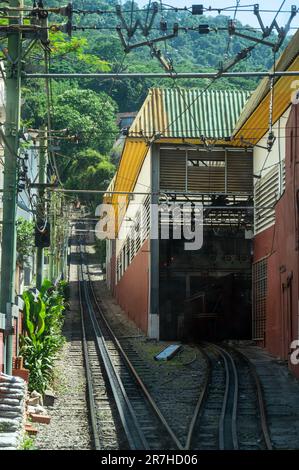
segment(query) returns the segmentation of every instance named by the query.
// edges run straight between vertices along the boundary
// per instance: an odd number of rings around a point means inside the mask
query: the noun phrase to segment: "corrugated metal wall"
[[[244,154],[244,152],[239,152],[229,153],[228,151],[227,158],[227,191],[230,193],[242,191],[252,193],[253,189],[253,154]]]
[[[179,190],[186,191],[186,152],[179,150],[161,150],[160,159],[160,187],[163,189],[175,190]]]

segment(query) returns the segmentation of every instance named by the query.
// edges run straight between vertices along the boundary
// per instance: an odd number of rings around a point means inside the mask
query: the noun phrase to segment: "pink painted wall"
[[[148,325],[148,293],[149,287],[148,283],[149,275],[149,264],[148,257],[149,244],[147,240],[141,248],[124,274],[121,280],[117,284],[115,288],[116,300],[128,316],[143,332],[147,333]]]
[[[299,339],[298,326],[299,284],[299,134],[298,130],[299,120],[299,105],[293,105],[286,128],[286,191],[276,205],[275,214],[275,228],[268,229],[256,237],[254,244],[254,255],[255,261],[268,255],[268,288],[266,304],[266,330],[265,347],[271,353],[288,361],[291,351],[290,346],[292,341]],[[289,365],[294,372],[299,378],[299,366]]]

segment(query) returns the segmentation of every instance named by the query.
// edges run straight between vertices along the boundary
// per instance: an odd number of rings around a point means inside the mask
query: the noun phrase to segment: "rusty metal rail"
[[[119,411],[124,429],[131,448],[152,448],[143,434],[140,418],[136,416],[125,389],[109,355],[109,349],[106,343],[112,343],[142,394],[159,423],[161,435],[167,436],[169,445],[175,449],[182,450],[201,449],[201,443],[197,442],[202,416],[209,401],[214,400],[211,391],[215,387],[218,403],[215,418],[216,423],[218,422],[215,440],[212,444],[215,448],[223,450],[228,449],[239,450],[238,435],[238,424],[239,416],[238,412],[239,396],[239,374],[242,373],[237,355],[247,364],[255,385],[257,405],[263,439],[263,444],[266,449],[271,450],[272,445],[268,428],[262,387],[257,373],[254,366],[244,354],[237,350],[211,343],[205,343],[199,348],[206,362],[207,371],[189,427],[185,444],[180,441],[163,415],[119,341],[106,318],[91,281],[88,266],[84,264],[83,257],[84,250],[81,245],[81,274],[85,299],[88,309],[88,313],[94,329],[97,341],[101,340],[104,344],[101,349],[101,354],[107,356],[108,368],[112,366],[118,384],[116,388],[121,388],[124,393],[127,411],[123,410],[117,394],[117,390],[113,392]],[[216,384],[212,384],[212,378],[215,364],[218,368],[218,379],[216,376]],[[90,399],[90,407],[92,407],[92,389],[89,393]],[[128,411],[131,416],[131,422],[125,418]],[[136,435],[139,436],[139,441],[136,445]],[[131,427],[136,428],[132,435]],[[221,362],[217,358],[221,358]]]
[[[235,351],[239,354],[248,365],[250,369],[253,378],[255,382],[258,403],[261,423],[261,426],[264,442],[267,450],[273,450],[272,441],[271,443],[270,433],[267,420],[266,408],[265,404],[263,391],[260,379],[253,363],[249,360],[247,356],[238,350]]]
[[[221,347],[220,345],[206,342],[202,346],[198,346],[206,362],[207,372],[203,385],[203,389],[199,398],[191,423],[186,443],[185,449],[190,449],[198,446],[200,450],[202,443],[195,441],[200,437],[196,432],[196,427],[200,425],[203,414],[213,386],[219,387],[219,383],[213,384],[212,379],[213,366],[210,354],[211,352],[216,353],[221,359],[222,363],[223,383],[224,381],[222,397],[218,396],[218,400],[222,402],[219,406],[219,412],[215,417],[218,421],[218,439],[213,443],[215,447],[221,450],[230,449],[239,450],[238,433],[238,421],[240,418],[238,414],[239,392],[239,378],[240,370],[233,355],[236,354],[246,363],[249,369],[255,385],[257,407],[260,421],[260,425],[263,438],[264,446],[267,450],[273,450],[268,427],[263,392],[259,377],[254,366],[248,358],[238,350],[231,348]]]
[[[85,283],[85,292],[87,300],[89,296],[86,283],[87,282],[95,305],[97,310],[97,316],[94,312],[90,300],[88,301],[89,309],[96,335],[101,337],[101,340],[105,342],[105,335],[102,331],[103,327],[109,334],[109,336],[134,379],[138,387],[147,401],[160,424],[160,434],[165,436],[165,432],[168,437],[172,448],[180,450],[183,450],[183,446],[171,428],[154,400],[125,352],[106,319],[101,307],[95,294],[90,278],[88,267],[84,264],[82,259],[82,270],[84,265],[86,268],[87,281]],[[132,425],[127,423],[124,413],[120,406],[118,404],[119,411],[122,418],[122,422],[128,438],[129,443],[131,448],[136,448],[136,444],[133,437],[130,436],[131,426]],[[138,426],[141,434],[142,430],[134,411],[128,400],[128,406],[131,407],[131,412],[134,416],[135,426]],[[151,448],[150,443],[144,439],[143,446],[139,444],[137,448],[149,449]],[[109,355],[108,347],[105,348]],[[125,393],[125,387],[121,384],[124,391]],[[120,376],[118,378],[119,382],[121,382]],[[81,246],[81,248],[81,254],[83,251]],[[116,395],[115,390],[113,395]]]
[[[95,396],[95,391],[93,385],[91,373],[91,369],[87,345],[85,325],[84,318],[84,313],[82,297],[81,286],[80,287],[81,279],[81,275],[80,268],[78,265],[78,289],[80,310],[80,314],[82,334],[82,342],[83,356],[86,378],[87,391],[88,405],[90,417],[90,423],[95,450],[101,450],[101,446],[100,441],[98,434],[97,419],[96,412],[96,408],[94,396]]]

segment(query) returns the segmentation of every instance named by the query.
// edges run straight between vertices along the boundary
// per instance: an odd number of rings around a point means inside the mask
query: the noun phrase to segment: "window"
[[[126,270],[130,264],[130,238],[128,238],[126,242],[126,257],[125,262]]]

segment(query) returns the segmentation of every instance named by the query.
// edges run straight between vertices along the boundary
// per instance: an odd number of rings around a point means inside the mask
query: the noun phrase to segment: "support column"
[[[149,307],[148,330],[148,337],[159,339],[159,215],[157,209],[159,201],[158,191],[159,192],[159,144],[153,144],[151,150],[151,199],[150,235],[149,272]]]
[[[39,160],[38,174],[39,184],[45,185],[47,181],[47,144],[46,133],[48,129],[44,128],[41,133],[40,139]],[[42,285],[43,281],[44,259],[44,248],[38,246],[37,250],[36,267],[36,284],[38,289],[40,289]],[[40,187],[38,192],[39,202],[39,212],[45,216],[46,211],[45,196],[45,191],[43,186]],[[45,217],[41,217],[37,222],[39,224],[44,224],[45,220]]]

